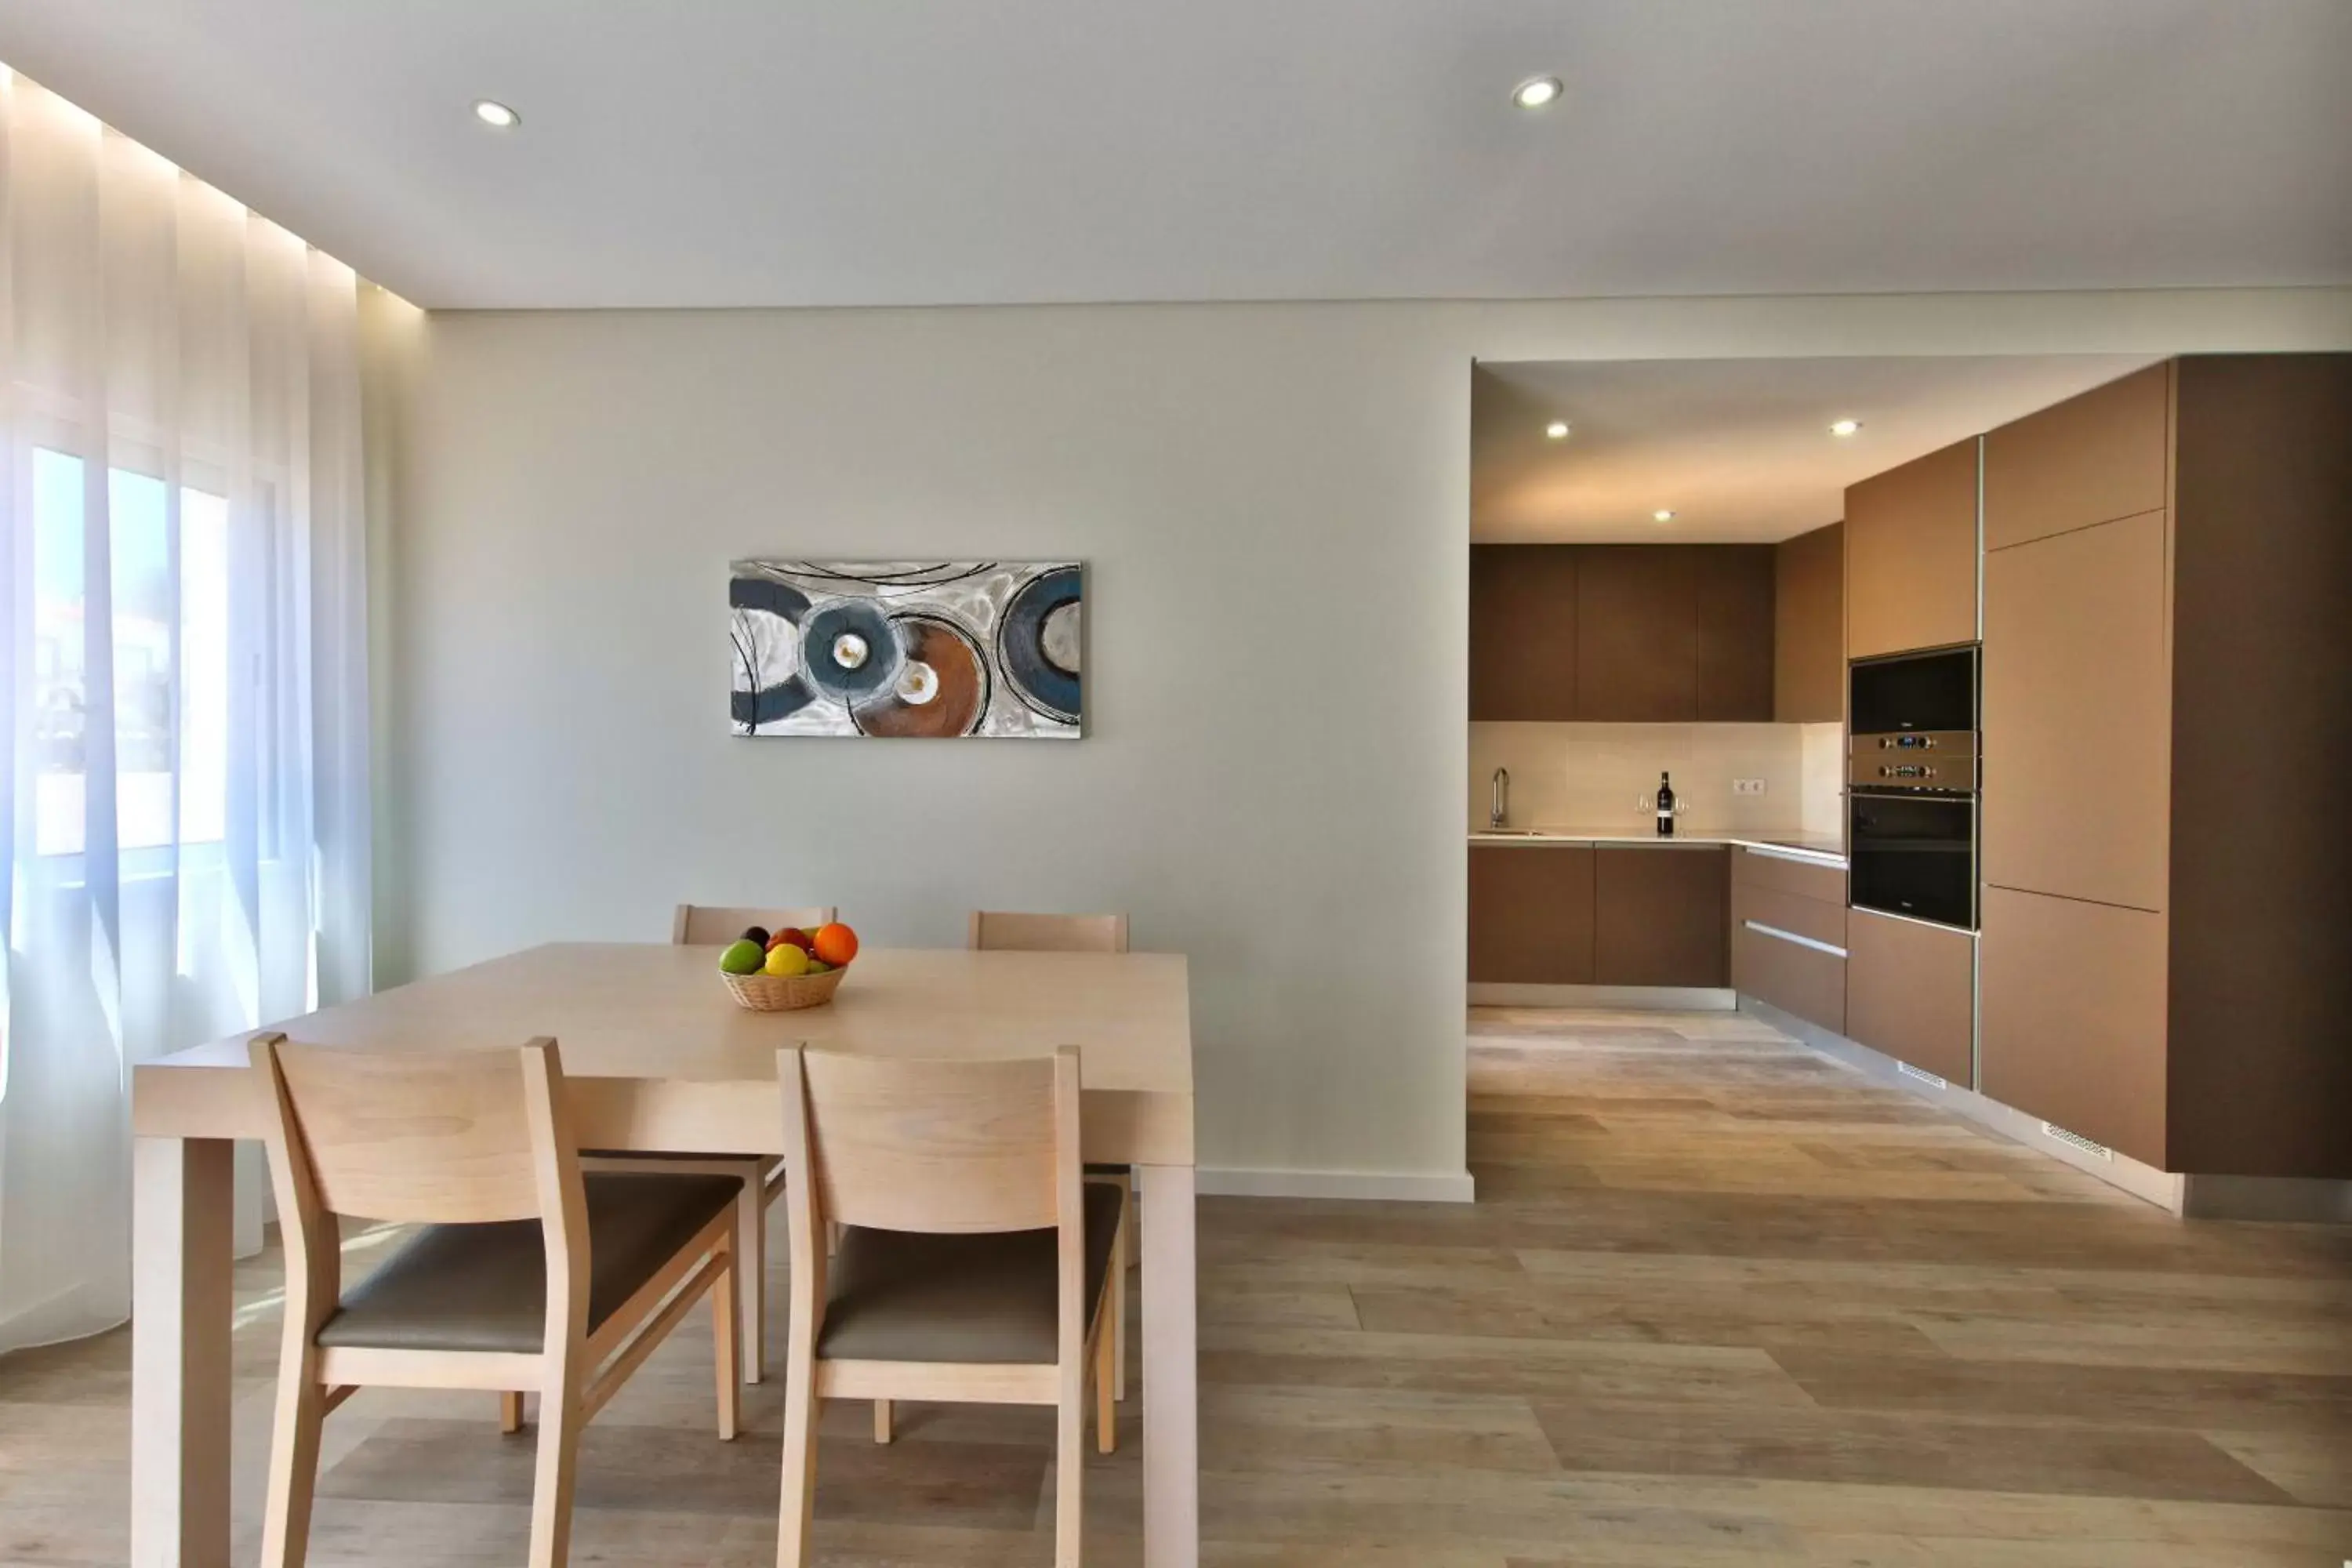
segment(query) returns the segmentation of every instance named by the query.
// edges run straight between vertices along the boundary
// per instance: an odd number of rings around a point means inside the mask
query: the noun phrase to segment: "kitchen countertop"
[[[1541,846],[1549,844],[1717,845],[1747,847],[1843,868],[1848,859],[1839,836],[1790,832],[1698,828],[1678,824],[1675,837],[1663,840],[1653,831],[1640,827],[1600,828],[1549,826],[1496,833],[1473,828],[1468,835],[1471,844]]]

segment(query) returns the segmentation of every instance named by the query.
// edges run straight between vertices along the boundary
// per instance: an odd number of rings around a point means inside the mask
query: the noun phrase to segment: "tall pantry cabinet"
[[[2208,1174],[2352,1178],[2352,813],[2342,794],[2352,752],[2352,355],[2190,356],[2158,364],[1992,432],[1984,438],[1980,1092],[2160,1169]]]

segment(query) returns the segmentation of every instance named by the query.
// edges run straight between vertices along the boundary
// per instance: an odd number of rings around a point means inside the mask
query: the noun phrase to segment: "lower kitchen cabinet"
[[[1731,982],[1738,992],[1833,1033],[1845,1032],[1847,910],[1843,870],[1740,849],[1733,853]]]
[[[1587,845],[1526,844],[1471,847],[1469,856],[1468,917],[1468,980],[1474,984],[1590,984],[1594,977],[1595,850]]]
[[[1988,886],[1982,906],[1982,1091],[1986,1096],[2159,1168],[2168,1168],[2168,921],[2161,914]]]
[[[1695,845],[1686,847],[1602,845],[1594,853],[1593,975],[1597,984],[1722,988],[1728,984],[1729,854],[1721,845]]]
[[[1857,908],[1847,912],[1845,1035],[1858,1043],[1956,1085],[1974,1089],[1976,940],[1972,933]]]

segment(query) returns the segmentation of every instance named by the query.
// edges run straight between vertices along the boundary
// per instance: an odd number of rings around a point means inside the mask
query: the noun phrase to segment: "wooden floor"
[[[1732,1016],[1490,1012],[1472,1016],[1470,1148],[1476,1206],[1203,1200],[1201,1236],[1204,1561],[1243,1568],[1740,1568],[1773,1564],[1826,1568],[2335,1568],[2352,1556],[2352,1232],[2179,1222]],[[729,1446],[709,1436],[708,1342],[699,1314],[589,1430],[573,1562],[640,1568],[772,1563],[779,1422],[773,1385],[747,1400],[748,1435]],[[1050,1414],[913,1407],[895,1447],[873,1447],[862,1408],[831,1412],[820,1464],[819,1562],[988,1567],[1050,1562]],[[530,1440],[499,1436],[488,1397],[362,1394],[331,1420],[312,1562],[322,1564],[513,1564],[522,1557]],[[124,1561],[127,1338],[0,1360],[0,1563],[89,1565]],[[236,1361],[243,1562],[253,1553],[251,1521],[276,1334],[271,1260],[247,1267]],[[1087,1460],[1089,1563],[1137,1563],[1140,1487],[1130,1403],[1121,1455]]]

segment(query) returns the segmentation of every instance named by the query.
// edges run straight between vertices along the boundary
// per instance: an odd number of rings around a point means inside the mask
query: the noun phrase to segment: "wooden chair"
[[[515,1051],[447,1054],[367,1052],[296,1045],[272,1034],[250,1043],[250,1063],[269,1109],[265,1136],[286,1254],[284,1330],[263,1535],[264,1568],[299,1568],[305,1559],[323,1419],[362,1385],[499,1390],[539,1390],[541,1399],[530,1552],[531,1568],[557,1568],[567,1561],[575,1461],[582,1429],[703,1295],[712,1302],[719,1436],[731,1440],[740,1420],[732,1180],[716,1175],[582,1175],[554,1040],[535,1040]],[[342,1288],[338,1215],[425,1226],[362,1282]]]
[[[675,1173],[682,1169],[729,1176],[739,1184],[736,1252],[741,1262],[735,1279],[744,1331],[741,1342],[742,1380],[749,1384],[761,1382],[765,1368],[765,1211],[773,1199],[782,1163],[771,1157],[692,1154],[625,1154],[591,1152],[583,1157],[583,1169],[598,1172]],[[754,924],[772,931],[790,926],[807,930],[834,921],[837,911],[831,905],[772,910],[679,904],[675,911],[671,941],[675,944],[714,945],[730,942]]]
[[[968,920],[968,948],[977,950],[1124,953],[1129,952],[1129,920],[1125,914],[1073,915],[973,910]],[[1121,1221],[1115,1254],[1117,1264],[1114,1277],[1122,1280],[1113,1302],[1113,1398],[1122,1403],[1126,1397],[1128,1314],[1124,1278],[1134,1253],[1135,1206],[1132,1168],[1119,1165],[1090,1164],[1085,1168],[1087,1178],[1113,1184],[1122,1193]],[[877,1410],[877,1439],[887,1440],[887,1417]]]
[[[1055,1531],[1057,1568],[1076,1568],[1080,1559],[1082,1451],[1087,1373],[1092,1366],[1097,1439],[1107,1453],[1113,1420],[1106,1318],[1118,1210],[1115,1189],[1082,1182],[1079,1159],[1080,1071],[1075,1047],[1050,1057],[1010,1061],[927,1061],[784,1049],[779,1053],[792,1263],[779,1568],[802,1568],[809,1548],[818,1412],[824,1398],[1042,1404],[1057,1408]],[[844,1225],[837,1255],[826,1258],[819,1226],[829,1219]]]

